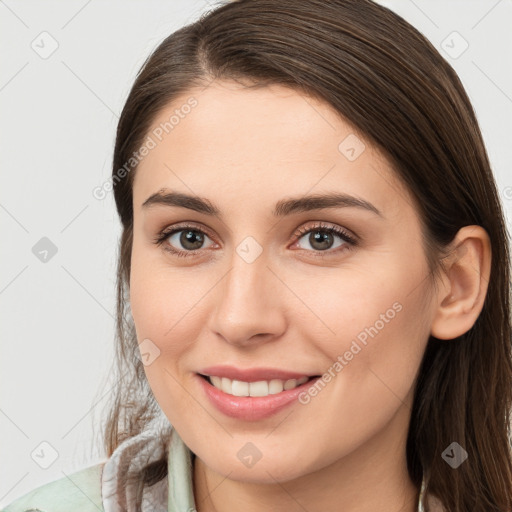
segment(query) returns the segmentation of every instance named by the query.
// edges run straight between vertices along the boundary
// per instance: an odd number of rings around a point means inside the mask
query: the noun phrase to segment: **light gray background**
[[[1,133],[1,160],[0,217],[2,237],[0,288],[1,340],[0,385],[0,507],[34,488],[104,459],[98,437],[93,438],[93,424],[98,432],[100,414],[110,395],[108,371],[113,354],[116,255],[120,228],[111,193],[103,200],[94,199],[92,190],[109,179],[116,122],[132,82],[144,60],[163,38],[216,4],[205,0],[125,1],[86,0],[49,2],[0,0],[2,63],[0,71]],[[512,214],[512,0],[380,0],[424,33],[456,69],[473,103],[482,130],[510,226]],[[33,247],[45,236],[58,248],[44,263],[33,252]],[[53,450],[59,455],[47,469],[39,466],[51,463]],[[469,46],[459,57],[465,40]],[[44,54],[58,44],[51,56]]]

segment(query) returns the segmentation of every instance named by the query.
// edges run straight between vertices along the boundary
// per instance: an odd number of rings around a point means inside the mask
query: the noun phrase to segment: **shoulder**
[[[18,498],[4,508],[0,512],[99,512],[104,512],[101,495],[101,476],[104,463],[99,463],[38,487]]]

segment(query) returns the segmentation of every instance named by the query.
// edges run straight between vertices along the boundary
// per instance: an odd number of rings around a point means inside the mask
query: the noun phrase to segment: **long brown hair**
[[[166,38],[147,59],[138,74],[119,119],[112,172],[115,201],[122,225],[117,276],[116,390],[102,434],[109,457],[120,442],[141,432],[158,410],[140,360],[134,356],[137,341],[126,295],[129,285],[133,218],[132,187],[136,164],[132,157],[144,140],[156,115],[179,95],[217,79],[235,80],[258,86],[281,84],[325,101],[383,152],[415,199],[424,230],[425,252],[433,277],[440,271],[441,254],[462,226],[481,225],[490,235],[492,254],[491,276],[483,309],[472,329],[456,340],[444,341],[430,337],[419,372],[407,441],[407,462],[411,480],[419,487],[424,479],[427,493],[437,497],[448,512],[503,512],[512,510],[512,473],[510,431],[510,416],[512,385],[509,241],[501,205],[478,123],[472,105],[455,71],[421,33],[395,13],[369,0],[242,0],[224,4]],[[455,440],[470,454],[467,461],[454,470],[442,459],[442,452]],[[141,485],[153,483],[166,476],[166,460],[161,460],[141,474]]]

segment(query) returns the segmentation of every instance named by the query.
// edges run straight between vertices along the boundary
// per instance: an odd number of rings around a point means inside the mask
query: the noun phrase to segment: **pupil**
[[[326,232],[316,231],[318,232],[312,232],[310,236],[310,243],[311,243],[313,247],[315,247],[314,243],[319,243],[321,247],[316,247],[321,250],[325,250],[329,248],[330,247],[330,243],[325,244],[326,241],[330,242],[331,234]]]
[[[195,231],[190,230],[188,231],[183,231],[180,240],[183,246],[192,250],[199,249],[202,244],[203,240],[201,234]],[[194,238],[197,240],[194,242]],[[192,246],[187,245],[191,244]]]

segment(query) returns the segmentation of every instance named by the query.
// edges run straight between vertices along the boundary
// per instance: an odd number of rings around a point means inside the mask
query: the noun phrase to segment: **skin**
[[[161,111],[151,129],[160,125],[192,95],[199,102],[139,164],[133,185],[134,231],[130,283],[130,301],[139,343],[148,338],[161,352],[144,370],[157,401],[186,444],[196,455],[193,472],[196,507],[199,512],[243,511],[416,511],[419,489],[412,484],[407,472],[405,447],[415,380],[430,333],[446,341],[468,331],[483,307],[490,266],[490,246],[486,232],[477,226],[464,227],[453,242],[454,256],[446,259],[446,270],[434,289],[422,244],[420,220],[412,198],[382,154],[328,105],[281,86],[248,89],[232,82],[216,81],[205,89],[192,89]],[[207,366],[225,363],[240,367],[272,367],[320,375],[348,350],[356,337],[397,303],[402,308],[307,405],[297,402],[265,420],[249,422],[225,416],[207,401],[195,373]],[[342,192],[371,202],[383,216],[355,207],[322,209],[273,219],[271,211],[278,200],[331,191]],[[176,257],[151,241],[162,229],[188,221],[207,234],[196,256]],[[220,208],[221,216],[212,216],[179,207],[158,205],[142,209],[142,202],[163,188],[206,198]],[[328,239],[327,250],[321,252],[308,233],[294,237],[297,227],[315,229],[318,221],[343,228],[360,242],[351,248],[337,234]],[[352,162],[337,147],[351,133],[365,143],[365,150]],[[236,253],[237,246],[250,235],[264,251],[250,264]],[[236,453],[249,441],[261,452],[261,459],[250,468],[241,463]],[[186,252],[177,234],[163,242]]]

